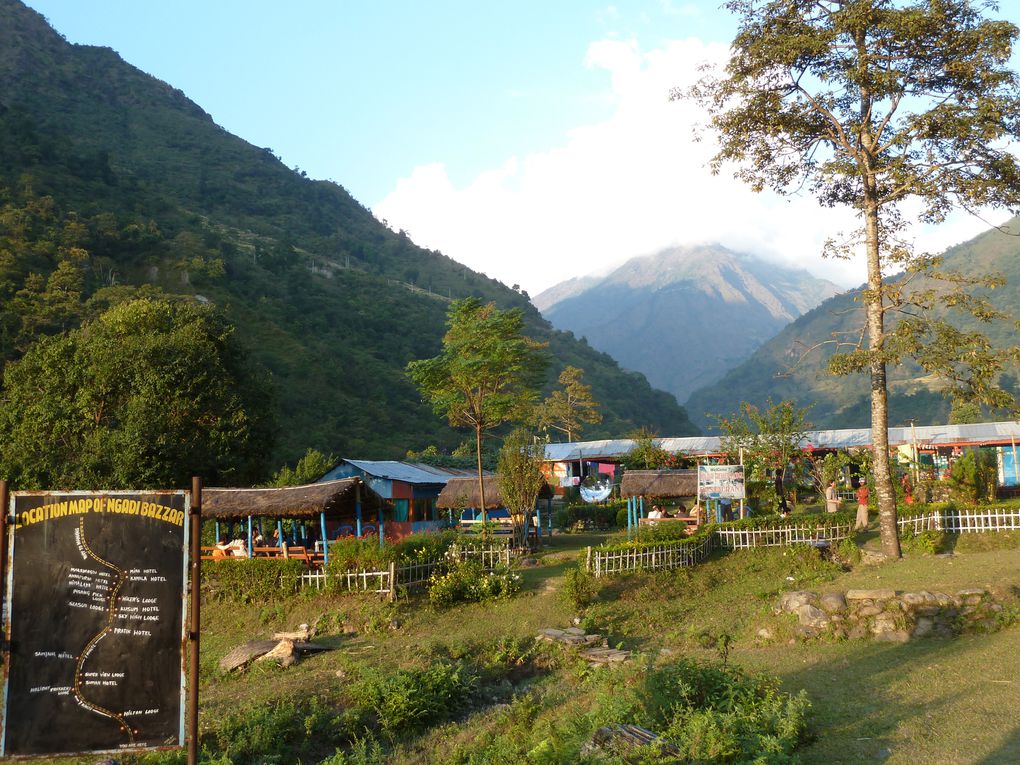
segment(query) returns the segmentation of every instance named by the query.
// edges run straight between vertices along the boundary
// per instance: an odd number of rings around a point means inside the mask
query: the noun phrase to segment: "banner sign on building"
[[[716,499],[744,499],[744,465],[712,465],[698,464],[698,497]]]
[[[4,627],[8,645],[3,656],[6,672],[0,756],[32,756],[179,747],[184,744],[184,631],[187,594],[187,550],[190,498],[187,492],[14,493],[11,499]]]

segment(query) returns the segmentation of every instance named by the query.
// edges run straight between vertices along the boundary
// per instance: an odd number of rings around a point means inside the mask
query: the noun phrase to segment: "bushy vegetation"
[[[584,528],[607,529],[626,526],[626,503],[622,501],[616,501],[603,504],[570,504],[558,507],[553,513],[553,525],[557,528],[569,531]],[[621,525],[620,517],[624,518]]]
[[[244,559],[240,560],[218,560],[203,562],[202,569],[204,584],[208,592],[216,598],[242,604],[266,603],[289,597],[297,593],[300,577],[305,568],[301,561],[285,559]]]
[[[478,560],[469,559],[454,562],[448,567],[435,572],[430,578],[428,587],[429,599],[436,607],[448,607],[454,604],[464,602],[481,602],[503,598],[509,598],[521,590],[521,576],[504,567],[499,567],[493,571],[487,571]]]

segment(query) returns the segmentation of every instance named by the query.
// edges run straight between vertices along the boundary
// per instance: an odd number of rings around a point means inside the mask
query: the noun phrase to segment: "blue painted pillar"
[[[221,540],[220,533],[220,524],[217,519],[215,522],[215,540],[218,544]]]
[[[722,512],[722,505],[721,501],[717,500],[712,500],[715,507],[716,523],[723,523]]]
[[[553,535],[552,534],[553,515],[552,510],[552,499],[551,497],[546,500],[547,517],[548,517],[547,523],[547,527],[549,536]]]
[[[638,501],[639,501],[639,518],[645,518],[645,509],[644,505],[645,505],[643,496],[641,496]]]
[[[283,533],[282,523],[282,519],[278,518],[277,521],[277,528],[279,544],[281,548],[286,544],[285,539]]]
[[[326,518],[325,511],[320,512],[320,522],[322,542],[323,543],[324,565],[328,565],[328,541],[326,529]]]
[[[355,505],[356,513],[356,536],[360,538],[362,535],[362,506],[359,500]]]
[[[305,523],[302,521],[300,525],[300,534],[302,542],[305,542],[307,538],[307,533]]]
[[[627,534],[629,540],[631,538],[633,522],[633,498],[628,496],[626,505],[627,511]]]
[[[252,521],[252,517],[249,514],[247,524],[247,543],[248,557],[251,558],[253,557],[253,536]]]
[[[379,542],[380,548],[384,547],[385,542],[384,531],[384,526],[383,511],[380,506],[378,513],[378,520]]]
[[[261,516],[258,519],[258,525],[259,533],[265,541],[265,533],[263,519]]]
[[[541,536],[542,530],[541,507],[541,503],[536,503],[535,511],[536,513],[536,529],[537,537],[540,538]]]

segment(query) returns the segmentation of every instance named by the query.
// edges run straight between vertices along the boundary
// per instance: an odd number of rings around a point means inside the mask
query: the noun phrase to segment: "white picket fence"
[[[361,570],[327,574],[326,570],[322,568],[306,571],[300,576],[299,587],[323,590],[331,578],[345,591],[357,593],[374,593],[387,596],[394,601],[399,590],[414,592],[425,589],[433,573],[439,568],[448,566],[451,561],[478,559],[486,571],[491,571],[502,565],[510,567],[514,551],[508,546],[501,545],[488,547],[460,546],[455,545],[448,550],[445,557],[420,561],[399,566],[392,562],[386,570],[373,571]]]
[[[771,528],[749,529],[717,529],[713,532],[718,539],[719,546],[729,549],[748,548],[768,546],[787,546],[797,544],[814,544],[827,543],[833,546],[854,534],[854,527],[852,523],[821,526],[815,524],[808,524]]]
[[[896,519],[900,530],[910,530],[917,533],[927,530],[939,530],[954,534],[1002,531],[1020,531],[1020,509],[994,508],[983,508],[972,510],[936,510],[922,515]]]
[[[608,576],[637,570],[652,571],[692,567],[702,562],[711,552],[714,546],[714,536],[707,536],[699,543],[664,543],[660,545],[614,551],[603,551],[588,546],[586,553],[586,569],[596,577]]]
[[[717,547],[732,549],[801,544],[835,545],[854,533],[853,523],[820,525],[814,523],[761,529],[716,529],[698,544],[682,541],[617,550],[602,550],[590,547],[586,550],[585,569],[597,577],[607,576],[640,570],[651,571],[693,567],[699,564]]]

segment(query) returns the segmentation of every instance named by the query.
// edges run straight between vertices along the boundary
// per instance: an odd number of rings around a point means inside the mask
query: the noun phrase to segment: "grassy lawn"
[[[804,549],[720,552],[696,570],[621,577],[602,581],[596,602],[580,613],[564,596],[565,572],[576,565],[585,546],[605,539],[595,534],[553,536],[533,567],[522,568],[523,591],[512,599],[435,610],[423,599],[387,604],[370,597],[299,595],[277,604],[246,606],[212,602],[204,608],[201,705],[206,746],[218,753],[229,744],[226,735],[254,736],[256,726],[272,728],[273,718],[259,715],[314,699],[332,711],[350,708],[362,680],[466,659],[481,669],[470,704],[447,720],[415,730],[376,731],[382,756],[328,760],[336,745],[303,744],[302,763],[438,763],[557,762],[556,740],[589,735],[593,721],[611,721],[625,689],[633,688],[647,669],[686,655],[716,661],[728,642],[728,663],[776,676],[786,692],[806,691],[812,706],[809,721],[810,740],[797,751],[803,763],[1020,763],[1019,680],[1014,669],[1020,650],[1020,627],[1009,627],[993,634],[895,644],[796,639],[792,618],[773,614],[780,593],[791,589],[836,590],[873,587],[952,591],[985,586],[1015,609],[1020,590],[1020,555],[1011,537],[955,540],[953,556],[909,555],[899,561],[845,571]],[[337,648],[287,669],[257,664],[243,673],[221,676],[215,665],[233,646],[305,622],[318,626],[318,640]],[[579,615],[585,627],[639,654],[627,667],[593,670],[557,648],[531,647],[531,638],[543,627],[566,627]],[[164,755],[122,759],[122,763],[184,763],[178,755]],[[293,724],[315,730],[317,715],[304,707]],[[241,757],[233,762],[295,762],[297,757]],[[514,736],[528,743],[522,748],[497,754]]]

